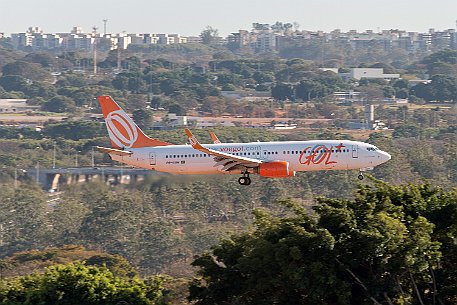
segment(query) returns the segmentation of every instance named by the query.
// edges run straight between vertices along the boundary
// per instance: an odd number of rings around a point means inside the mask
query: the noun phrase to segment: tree
[[[7,91],[25,91],[29,85],[27,81],[24,77],[17,75],[4,75],[0,77],[0,86],[2,87]]]
[[[45,82],[41,82],[35,81],[34,83],[29,86],[22,89],[29,97],[33,98],[37,97],[48,98],[48,99],[53,97],[57,95],[55,86],[51,84]]]
[[[182,85],[182,84],[178,79],[174,78],[169,78],[171,79],[166,79],[160,82],[160,90],[167,96],[175,94],[179,91]]]
[[[133,119],[140,128],[145,129],[150,128],[153,121],[153,117],[151,111],[143,109],[137,109],[132,112]]]
[[[96,137],[106,136],[106,130],[102,124],[98,122],[86,121],[65,121],[67,122],[60,123],[46,124],[44,131],[44,135],[48,136],[52,138],[60,138],[71,139],[77,141],[81,139],[92,139]]]
[[[387,86],[383,88],[383,91],[384,97],[389,98],[390,98],[394,96],[396,92],[394,88],[390,86]]]
[[[271,90],[272,92],[272,97],[278,100],[279,100],[283,101],[288,99],[290,100],[294,100],[294,90],[292,85],[281,83],[279,83],[274,86],[273,86]]]
[[[213,44],[218,41],[219,35],[218,30],[210,26],[207,26],[200,34],[201,40],[202,38],[202,43],[205,44],[209,45]]]
[[[314,98],[323,97],[324,97],[332,93],[332,89],[331,89],[321,82],[313,81],[302,81],[295,87],[296,97],[305,101],[308,101]]]
[[[119,90],[127,90],[129,85],[129,77],[123,74],[118,74],[112,81],[112,83],[113,87]]]
[[[372,65],[371,64],[370,68],[381,68],[383,69],[383,73],[391,74],[398,73],[398,71],[391,65],[383,63],[377,63]]]
[[[189,300],[199,304],[390,304],[415,303],[419,304],[444,303],[456,300],[455,281],[455,258],[457,246],[451,240],[456,236],[457,194],[426,185],[392,186],[376,180],[373,186],[360,186],[353,200],[320,197],[314,209],[318,218],[311,218],[304,208],[290,201],[281,202],[294,211],[292,216],[278,218],[257,210],[254,230],[225,239],[206,253],[196,258],[193,265],[199,268],[199,277],[191,284]],[[447,263],[446,268],[441,267],[440,261]]]
[[[70,264],[64,265],[58,265],[47,268],[44,274],[35,274],[23,277],[0,281],[0,302],[5,305],[22,304],[72,304],[76,305],[83,304],[105,305],[118,304],[131,304],[146,305],[157,304],[162,297],[163,289],[163,279],[159,277],[154,277],[144,280],[135,277],[125,279],[114,276],[106,267],[87,266],[81,263]]]
[[[2,193],[0,200],[0,206],[3,212],[0,213],[1,235],[2,242],[0,246],[0,252],[3,257],[14,252],[26,249],[30,247],[37,247],[45,241],[45,237],[48,230],[46,220],[46,194],[34,185],[29,185],[25,184],[18,188],[13,188],[6,185],[1,185]]]
[[[172,103],[174,104],[169,105],[168,110],[171,113],[173,113],[177,115],[182,116],[186,115],[186,109],[181,105],[176,103]]]
[[[441,101],[453,101],[457,100],[457,78],[445,75],[436,75],[432,77],[431,85],[432,87],[432,92],[434,92],[435,99]]]
[[[72,64],[69,60],[60,58],[61,57],[55,57],[52,53],[39,52],[35,53],[30,53],[25,56],[22,60],[33,63],[40,64],[44,68],[53,71],[60,71],[63,69],[68,69],[72,68]]]
[[[21,76],[27,79],[34,80],[50,80],[51,76],[50,72],[42,68],[39,64],[31,63],[23,61],[18,61],[5,65],[2,70],[3,75],[16,75]]]
[[[67,97],[58,95],[46,102],[42,105],[42,109],[45,111],[55,112],[59,113],[68,112],[74,112],[76,109],[75,102],[71,99]]]
[[[425,84],[421,83],[411,88],[411,94],[417,97],[422,98],[428,101],[434,100],[443,101],[452,101],[457,100],[457,79],[451,76],[438,74],[433,76],[430,83]]]
[[[424,58],[422,61],[427,67],[429,75],[433,75],[440,74],[457,76],[457,51],[453,50],[446,49],[432,54]]]

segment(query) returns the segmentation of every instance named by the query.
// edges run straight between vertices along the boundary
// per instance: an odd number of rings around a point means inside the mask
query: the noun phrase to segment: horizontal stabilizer
[[[132,154],[132,152],[130,151],[126,151],[117,149],[109,148],[104,147],[96,146],[97,149],[105,153],[112,154],[120,156],[128,156]]]

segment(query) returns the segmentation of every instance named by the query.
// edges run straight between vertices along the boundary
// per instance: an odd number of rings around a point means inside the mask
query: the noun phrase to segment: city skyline
[[[85,32],[91,32],[94,25],[103,33],[103,19],[107,19],[107,33],[119,33],[125,31],[129,33],[155,32],[174,33],[190,36],[197,36],[208,25],[219,30],[220,36],[225,36],[240,29],[250,29],[253,22],[265,23],[284,22],[298,22],[301,30],[317,30],[330,31],[334,29],[363,31],[370,30],[395,29],[424,32],[431,28],[439,30],[456,28],[457,4],[454,0],[442,0],[438,3],[422,0],[415,1],[409,0],[398,1],[388,0],[367,5],[367,1],[355,0],[347,0],[343,2],[336,0],[313,0],[306,3],[298,0],[274,1],[261,1],[257,0],[247,1],[236,0],[221,2],[198,0],[182,3],[178,0],[159,0],[154,2],[142,0],[120,1],[122,0],[98,1],[81,0],[70,8],[67,2],[48,0],[29,3],[25,0],[2,3],[3,12],[15,12],[11,14],[4,14],[0,21],[0,31],[8,34],[25,31],[29,26],[39,26],[46,32],[69,32],[73,26],[81,26]]]

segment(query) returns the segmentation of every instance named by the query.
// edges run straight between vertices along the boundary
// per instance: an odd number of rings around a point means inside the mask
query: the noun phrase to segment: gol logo
[[[196,136],[191,136],[193,137],[189,138],[190,144],[193,146],[197,144],[198,142],[195,137]]]
[[[110,138],[118,147],[124,147],[128,148],[132,147],[138,138],[138,132],[135,124],[129,116],[125,112],[121,110],[117,110],[109,113],[106,119],[107,127]]]

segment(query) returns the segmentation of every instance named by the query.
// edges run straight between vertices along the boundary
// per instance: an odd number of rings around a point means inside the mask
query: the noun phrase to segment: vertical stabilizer
[[[98,99],[100,103],[102,111],[111,142],[113,148],[121,149],[128,148],[135,148],[155,146],[163,146],[172,145],[172,144],[154,139],[144,134],[144,133],[115,101],[109,96],[99,96]]]

